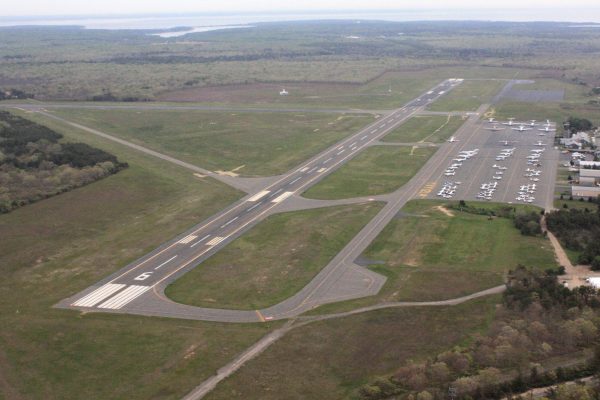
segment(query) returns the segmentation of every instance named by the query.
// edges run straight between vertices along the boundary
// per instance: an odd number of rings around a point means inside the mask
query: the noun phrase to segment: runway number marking
[[[426,198],[431,192],[435,186],[436,184],[436,182],[430,182],[423,186],[423,188],[418,192],[418,196],[421,198]]]
[[[134,278],[134,280],[138,281],[142,281],[147,279],[152,276],[152,272],[145,272]]]

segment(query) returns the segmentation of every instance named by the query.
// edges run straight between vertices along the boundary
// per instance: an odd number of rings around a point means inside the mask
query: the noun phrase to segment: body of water
[[[197,32],[243,26],[263,22],[318,20],[357,20],[408,21],[472,20],[489,21],[513,21],[517,22],[534,21],[547,21],[581,23],[600,23],[600,8],[583,10],[579,9],[530,9],[514,10],[492,9],[451,9],[376,11],[313,12],[299,13],[197,14],[128,16],[36,17],[0,17],[0,26],[47,25],[74,25],[92,29],[151,29],[164,30],[176,27],[191,27]]]

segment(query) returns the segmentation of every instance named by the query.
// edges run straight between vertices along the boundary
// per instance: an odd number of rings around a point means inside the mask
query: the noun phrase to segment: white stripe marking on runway
[[[303,177],[300,177],[302,176],[298,177],[292,181],[288,183],[290,184],[288,185],[291,185],[295,183]]]
[[[224,224],[223,225],[222,224],[220,228],[223,228],[229,225],[235,221],[240,217],[238,216],[235,217]]]
[[[263,190],[265,191],[262,191],[249,198],[247,201],[253,202],[259,200],[271,192],[267,190]]]
[[[91,307],[113,294],[127,285],[123,284],[109,284],[104,285],[85,296],[72,304],[74,306],[87,307]]]
[[[212,246],[214,246],[220,243],[226,239],[228,237],[216,237],[214,238],[208,242],[207,241],[207,245]]]
[[[177,257],[177,255],[176,255],[172,257],[168,260],[162,263],[158,266],[155,268],[153,269],[157,270],[171,261]]]
[[[322,168],[320,169],[316,172],[321,173],[327,170],[327,168]]]
[[[345,151],[346,150],[342,150],[340,151],[335,155],[340,155],[344,153]]]
[[[295,192],[284,192],[284,193],[273,200],[271,201],[274,203],[279,203],[283,201],[292,195]]]
[[[361,140],[365,140],[368,136],[369,135],[364,135],[366,136],[361,137]]]
[[[131,285],[123,291],[110,299],[99,305],[98,308],[115,309],[120,309],[125,305],[129,303],[147,291],[152,287],[146,286]]]
[[[306,172],[309,168],[310,167],[305,167],[301,169],[300,168],[299,172]]]
[[[209,237],[210,237],[210,234],[209,234],[205,236],[199,240],[195,243],[190,246],[192,248],[199,244],[205,240]],[[252,207],[258,206],[258,204],[254,206]]]
[[[186,244],[196,239],[198,237],[194,235],[190,235],[180,240],[178,243],[182,244]]]
[[[329,158],[323,162],[323,164],[327,163],[333,159],[333,157],[331,157]]]

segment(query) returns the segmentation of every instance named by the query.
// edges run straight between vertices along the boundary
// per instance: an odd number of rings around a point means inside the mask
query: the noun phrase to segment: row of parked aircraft
[[[505,122],[500,122],[495,120],[495,118],[489,118],[487,122],[493,125],[485,128],[486,130],[497,131],[501,131],[506,128],[499,125],[509,126],[513,130],[520,132],[524,132],[532,130],[537,126],[542,126],[537,130],[544,133],[539,135],[543,137],[545,133],[556,131],[553,124],[550,120],[546,120],[544,124],[537,123],[537,120],[531,120],[528,122],[516,122],[514,118],[510,118]]]

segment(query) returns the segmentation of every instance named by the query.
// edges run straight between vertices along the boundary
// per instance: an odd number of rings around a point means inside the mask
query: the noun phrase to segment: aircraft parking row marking
[[[129,303],[150,289],[152,287],[148,286],[131,285],[127,288],[115,296],[106,301],[98,306],[98,308],[113,309],[120,309],[125,305]]]

